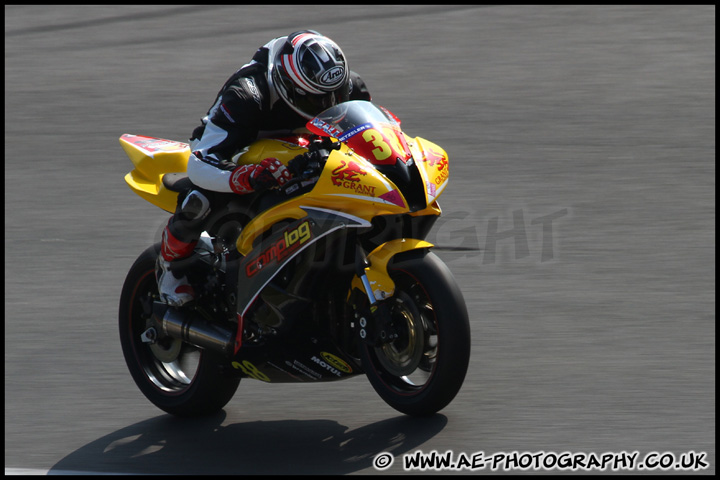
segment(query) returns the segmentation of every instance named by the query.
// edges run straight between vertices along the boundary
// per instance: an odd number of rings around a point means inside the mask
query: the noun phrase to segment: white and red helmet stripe
[[[316,94],[323,94],[324,92],[314,87],[304,79],[301,73],[297,67],[296,59],[294,55],[282,55],[282,65],[286,72],[291,78],[295,84],[300,86],[304,90],[309,93]]]
[[[305,39],[318,37],[318,35],[311,33],[305,33],[295,36],[292,41],[292,46],[296,48],[298,44],[303,42]]]

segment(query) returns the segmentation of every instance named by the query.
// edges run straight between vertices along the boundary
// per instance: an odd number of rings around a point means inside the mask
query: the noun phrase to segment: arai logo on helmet
[[[338,83],[344,76],[345,70],[343,66],[336,66],[323,73],[319,80],[320,80],[320,84],[327,86],[332,86]]]

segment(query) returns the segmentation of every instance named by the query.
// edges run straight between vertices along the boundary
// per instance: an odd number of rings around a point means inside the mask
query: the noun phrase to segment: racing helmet
[[[280,97],[294,110],[306,119],[310,119],[327,108],[348,100],[350,89],[349,70],[343,52],[335,42],[313,30],[305,30],[289,34],[284,43],[276,52],[272,61],[272,81]]]

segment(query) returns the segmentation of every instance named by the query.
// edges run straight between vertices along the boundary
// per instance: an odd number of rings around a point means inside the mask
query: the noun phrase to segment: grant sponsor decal
[[[347,162],[343,159],[340,165],[332,171],[332,181],[333,185],[345,188],[362,195],[375,196],[375,186],[366,185],[362,183],[361,178],[367,176],[367,171],[360,166],[357,162],[351,160]]]

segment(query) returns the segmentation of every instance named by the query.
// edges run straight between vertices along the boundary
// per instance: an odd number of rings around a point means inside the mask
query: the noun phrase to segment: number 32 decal
[[[375,160],[381,162],[386,160],[392,156],[394,151],[397,152],[404,152],[405,150],[402,146],[396,134],[392,129],[384,128],[382,133],[375,129],[369,129],[363,132],[362,136],[365,141],[369,143],[374,147],[371,151],[375,158]]]

